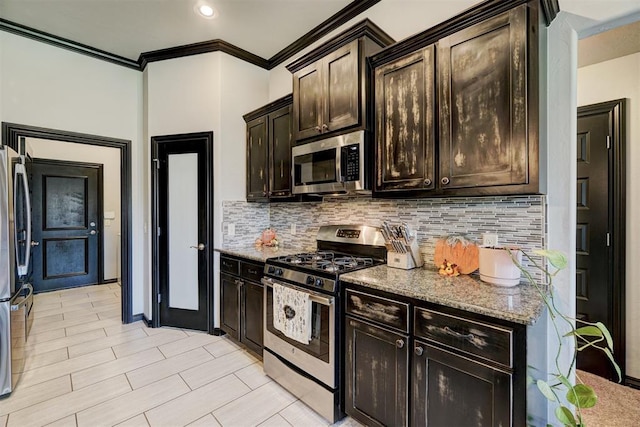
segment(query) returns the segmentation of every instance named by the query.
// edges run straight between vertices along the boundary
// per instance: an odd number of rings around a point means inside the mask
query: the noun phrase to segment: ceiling
[[[141,53],[212,40],[219,39],[266,59],[270,58],[350,4],[353,0],[0,0],[0,17],[5,20],[132,60],[137,61]],[[604,22],[637,13],[640,21],[640,0],[560,0],[561,11],[578,15],[595,25]],[[387,6],[404,7],[410,15],[412,11],[423,10],[427,3],[442,16],[453,16],[468,7],[469,1],[450,0],[380,0]],[[207,1],[217,9],[219,15],[213,19],[206,19],[196,14],[194,9],[198,2]],[[603,41],[604,47],[598,47],[609,54],[620,45],[618,36]],[[629,43],[637,43],[638,25],[630,27]],[[593,51],[597,47],[591,46],[588,50]]]

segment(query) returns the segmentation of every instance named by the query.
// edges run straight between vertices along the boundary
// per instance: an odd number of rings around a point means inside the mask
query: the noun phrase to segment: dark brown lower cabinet
[[[346,395],[345,399],[346,413],[369,426],[408,426],[408,369],[409,365],[408,336],[399,334],[347,316],[346,320]]]
[[[455,426],[461,427],[470,426],[512,426],[511,419],[512,385],[511,374],[474,360],[416,340],[413,347],[412,372],[412,426],[444,427]]]
[[[242,316],[241,324],[242,324],[240,340],[243,344],[255,352],[261,355],[263,347],[263,284],[250,281],[244,281],[241,298],[242,302],[241,316]]]
[[[263,345],[263,286],[260,282],[264,264],[242,259],[221,256],[221,270],[226,271],[220,273],[220,328],[230,336],[258,355],[262,357]]]
[[[221,329],[230,336],[237,340],[239,339],[240,321],[240,291],[242,282],[239,278],[226,274],[220,273],[221,313]]]

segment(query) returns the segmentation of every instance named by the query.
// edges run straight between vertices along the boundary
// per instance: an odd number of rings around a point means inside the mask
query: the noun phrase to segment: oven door
[[[281,282],[276,281],[270,278],[263,278],[264,290],[264,346],[291,364],[320,381],[330,388],[336,388],[335,369],[335,301],[334,297],[322,294]],[[273,326],[273,283],[295,288],[295,289],[309,294],[312,305],[312,331],[310,343],[306,345],[287,337]]]

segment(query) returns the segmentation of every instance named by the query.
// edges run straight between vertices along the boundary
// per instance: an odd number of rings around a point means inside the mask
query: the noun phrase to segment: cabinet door
[[[411,399],[412,405],[412,425],[433,427],[444,426],[506,426],[517,425],[512,422],[512,379],[511,374],[419,341],[415,341],[413,352],[412,373],[413,382]]]
[[[408,349],[407,337],[354,319],[346,316],[346,338],[345,385],[346,389],[345,404],[345,412],[352,417],[369,426],[406,426],[408,422],[407,404],[408,384]]]
[[[454,188],[527,184],[529,179],[527,127],[527,5],[522,5],[510,11],[447,37],[438,42],[438,79],[440,110],[440,184],[442,188]]]
[[[267,123],[266,117],[261,117],[247,123],[247,169],[246,196],[248,201],[266,200],[268,193],[268,146]]]
[[[249,281],[245,281],[243,286],[242,305],[242,332],[240,341],[257,354],[262,355],[263,343],[263,286],[259,283]]]
[[[434,110],[435,87],[434,82],[434,47],[430,46],[420,51],[375,69],[376,127],[376,191],[386,191],[416,189],[434,189],[434,143],[435,139]]]
[[[220,274],[221,311],[220,317],[221,329],[237,340],[239,339],[240,323],[240,294],[242,282],[240,279],[226,274]]]
[[[284,197],[288,197],[292,195],[291,175],[291,106],[288,106],[269,114],[270,164],[270,198]]]
[[[323,84],[324,82],[322,132],[334,131],[360,124],[360,108],[361,90],[360,79],[359,40],[355,40],[328,55],[323,60]]]
[[[322,97],[323,88],[321,66],[321,61],[318,61],[300,70],[293,75],[293,104],[294,118],[293,122],[294,134],[296,140],[300,140],[318,135],[321,131],[322,117]]]

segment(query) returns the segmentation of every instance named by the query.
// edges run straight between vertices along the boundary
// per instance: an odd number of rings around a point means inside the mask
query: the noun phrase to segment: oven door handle
[[[282,284],[282,286],[286,286],[298,291],[309,294],[309,299],[314,302],[327,306],[330,306],[334,304],[334,297],[325,295],[292,285],[274,281],[274,280],[269,278],[263,277],[261,280],[262,284],[272,288],[274,283]]]

